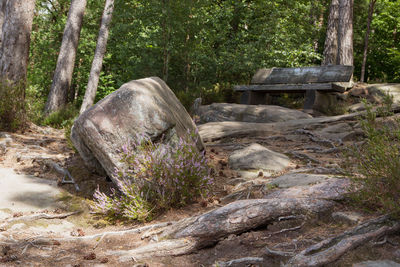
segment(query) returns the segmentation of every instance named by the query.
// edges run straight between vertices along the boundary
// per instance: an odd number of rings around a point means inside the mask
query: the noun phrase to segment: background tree
[[[15,0],[13,1],[3,1],[4,19],[2,30],[0,56],[0,75],[2,79],[6,79],[14,84],[18,83],[25,84],[27,73],[27,69],[29,53],[30,40],[35,4],[35,0]]]
[[[45,113],[49,114],[62,108],[67,104],[68,93],[70,89],[74,66],[75,62],[76,52],[78,45],[86,4],[86,0],[72,0],[71,3],[68,15],[68,19],[65,28],[61,46],[57,62],[57,66],[54,75],[52,84],[45,108]]]
[[[370,0],[369,9],[368,13],[367,26],[364,41],[364,46],[362,63],[361,68],[360,81],[363,82],[365,81],[365,70],[367,58],[368,49],[369,37],[371,29],[371,24],[373,16],[375,3],[376,3],[376,0]]]
[[[112,15],[114,7],[114,0],[106,0],[104,10],[102,17],[100,29],[95,53],[92,65],[88,83],[83,101],[81,106],[80,113],[82,113],[94,103],[95,98],[101,70],[104,56],[106,51],[107,42],[109,34],[109,27],[112,19]]]

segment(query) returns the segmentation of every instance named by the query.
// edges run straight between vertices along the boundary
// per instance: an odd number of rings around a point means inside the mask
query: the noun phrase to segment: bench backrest
[[[258,70],[251,80],[251,84],[300,84],[317,83],[340,82],[349,82],[352,76],[353,72],[353,66],[343,65],[328,65],[324,66],[308,67],[286,68],[282,68],[262,69]]]

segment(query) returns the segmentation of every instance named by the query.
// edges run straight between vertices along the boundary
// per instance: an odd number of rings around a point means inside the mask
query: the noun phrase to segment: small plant
[[[121,155],[121,162],[128,168],[123,168],[116,171],[118,191],[113,191],[110,197],[96,189],[94,196],[95,203],[93,207],[96,212],[104,214],[110,218],[120,218],[143,221],[150,220],[153,214],[171,207],[179,207],[189,203],[199,196],[205,196],[209,191],[209,187],[213,183],[205,156],[196,149],[196,141],[191,138],[187,140],[180,138],[176,145],[168,145],[152,142],[150,138],[141,136],[122,148]]]
[[[400,215],[400,121],[397,117],[388,117],[394,114],[391,112],[392,98],[388,96],[384,98],[384,105],[373,112],[372,106],[365,103],[367,110],[365,117],[360,122],[363,131],[366,137],[365,141],[360,145],[354,145],[350,150],[347,161],[350,166],[345,166],[354,173],[354,178],[359,189],[353,196],[353,200],[375,210],[378,210],[398,216]],[[382,119],[377,120],[377,114],[381,115]]]
[[[15,130],[21,127],[23,127],[26,121],[25,102],[25,83],[13,84],[6,80],[0,80],[0,129],[11,130]]]

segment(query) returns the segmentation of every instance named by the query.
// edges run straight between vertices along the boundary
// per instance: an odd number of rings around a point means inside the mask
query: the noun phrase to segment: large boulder
[[[200,118],[200,123],[230,121],[252,122],[259,123],[279,122],[292,120],[312,118],[312,116],[306,113],[300,111],[272,105],[252,105],[238,104],[216,103],[209,105],[204,105],[197,108],[197,114]]]
[[[80,115],[74,123],[71,134],[71,140],[89,169],[100,174],[106,174],[116,183],[115,169],[123,167],[120,154],[121,148],[131,140],[144,135],[149,137],[154,141],[172,145],[181,137],[187,137],[189,132],[196,133],[198,140],[196,145],[199,150],[203,150],[204,146],[193,122],[185,109],[165,82],[156,76],[126,83],[117,90]]]

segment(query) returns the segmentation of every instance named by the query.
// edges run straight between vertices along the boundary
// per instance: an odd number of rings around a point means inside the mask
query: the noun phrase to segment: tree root
[[[331,201],[315,199],[285,199],[274,198],[270,199],[257,199],[236,201],[225,206],[201,215],[181,220],[159,231],[157,238],[163,241],[153,243],[130,250],[113,251],[109,254],[119,256],[121,261],[125,261],[133,258],[142,259],[154,257],[173,256],[189,254],[197,250],[214,244],[231,234],[238,234],[270,223],[284,216],[291,216],[295,214],[306,214],[310,212],[319,212],[327,209],[333,205]]]
[[[329,238],[309,247],[290,259],[285,266],[309,267],[316,266],[323,266],[333,262],[349,251],[372,240],[375,240],[383,236],[391,234],[400,231],[400,223],[391,221],[388,216],[384,216],[363,223],[349,231],[347,231],[342,234],[332,238]]]
[[[4,229],[4,230],[11,224],[15,222],[27,222],[42,219],[63,219],[76,214],[80,212],[78,211],[74,211],[76,212],[71,212],[67,213],[50,215],[50,214],[43,213],[30,215],[13,218],[9,219],[4,223],[1,226],[0,224],[0,229]]]

